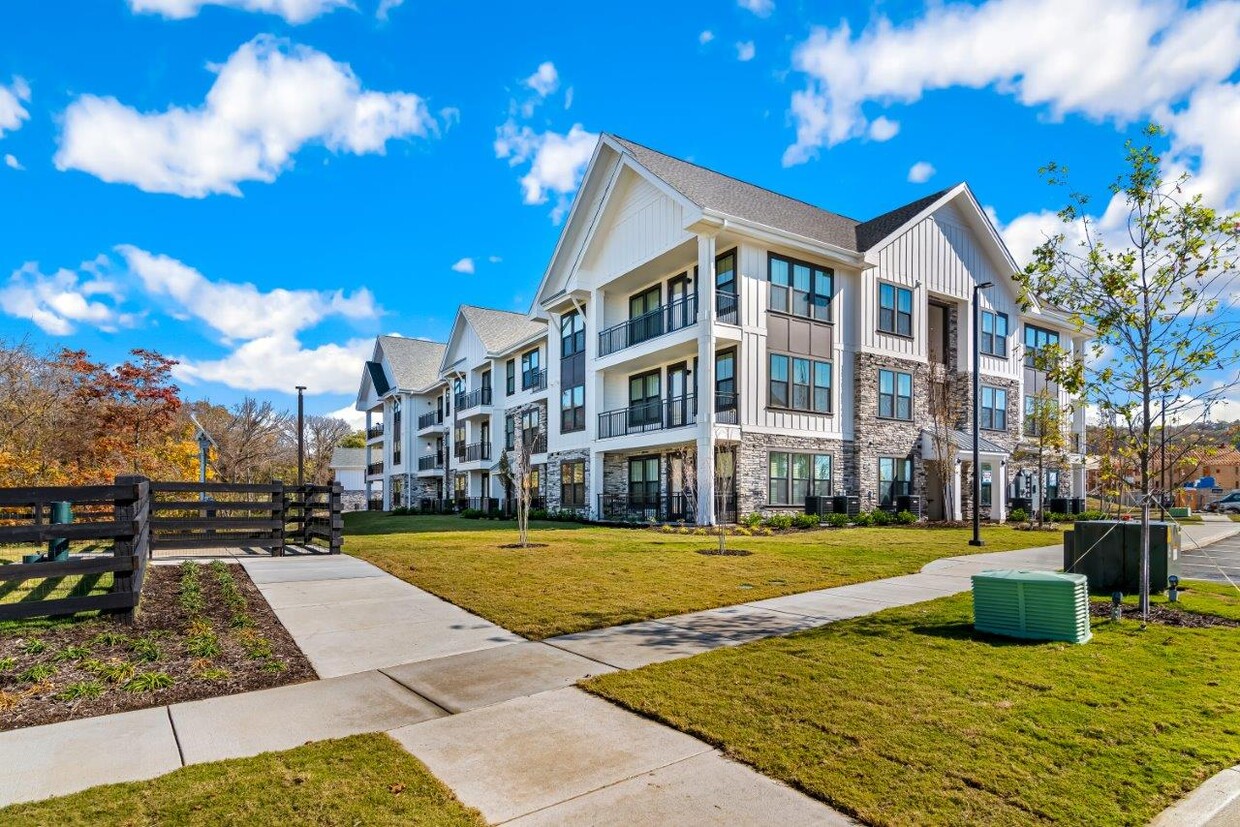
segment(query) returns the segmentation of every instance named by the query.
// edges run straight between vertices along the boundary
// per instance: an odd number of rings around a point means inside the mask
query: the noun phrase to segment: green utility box
[[[1088,585],[1084,575],[1038,571],[997,570],[983,572],[972,577],[975,629],[980,632],[1030,640],[1053,640],[1085,644],[1091,638]]]
[[[1171,517],[1176,519],[1185,518],[1192,516],[1190,507],[1171,507],[1167,510]]]
[[[1073,529],[1064,533],[1064,571],[1086,575],[1091,592],[1109,594],[1117,591],[1134,595],[1140,591],[1141,529],[1139,521],[1076,521]],[[1173,523],[1150,522],[1150,588],[1155,594],[1165,589],[1170,576],[1181,576],[1181,542],[1179,526]]]

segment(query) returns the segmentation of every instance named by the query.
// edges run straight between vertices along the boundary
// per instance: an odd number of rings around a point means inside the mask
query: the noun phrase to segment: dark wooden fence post
[[[132,595],[124,611],[124,618],[131,622],[139,603],[141,587],[149,545],[149,480],[140,476],[116,476],[115,485],[126,486],[129,490],[114,501],[114,522],[132,526],[132,534],[115,538],[113,546],[113,558],[132,560],[132,568],[115,572],[112,593]]]
[[[334,481],[331,486],[330,494],[328,495],[329,503],[329,512],[328,516],[330,529],[329,554],[338,554],[342,552],[343,536],[343,491],[342,482]]]
[[[285,550],[285,527],[284,522],[286,513],[285,506],[285,499],[286,495],[283,483],[277,480],[272,482],[276,487],[271,495],[272,509],[272,520],[276,521],[276,526],[272,531],[273,548],[271,552],[273,556],[284,556]]]

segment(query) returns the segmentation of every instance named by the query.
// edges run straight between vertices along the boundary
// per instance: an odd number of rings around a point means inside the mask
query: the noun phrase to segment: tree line
[[[173,380],[174,360],[148,349],[134,349],[126,360],[116,366],[93,360],[86,351],[67,349],[39,351],[26,340],[13,342],[0,339],[0,486],[73,485],[108,482],[119,474],[139,474],[162,480],[197,480],[200,465],[192,413],[216,442],[210,453],[208,479],[230,482],[296,481],[297,461],[296,415],[249,396],[233,406],[186,400]],[[330,458],[337,445],[362,446],[365,439],[342,419],[309,415],[305,421],[305,481],[321,484],[331,480]]]

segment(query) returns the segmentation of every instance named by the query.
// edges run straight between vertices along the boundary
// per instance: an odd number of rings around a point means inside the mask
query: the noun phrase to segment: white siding
[[[604,209],[598,226],[583,259],[578,279],[593,284],[602,284],[692,237],[684,229],[685,217],[682,205],[627,167],[623,171]]]

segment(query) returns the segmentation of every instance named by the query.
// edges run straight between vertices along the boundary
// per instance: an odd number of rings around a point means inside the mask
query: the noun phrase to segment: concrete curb
[[[1201,827],[1226,810],[1240,798],[1240,765],[1223,770],[1211,777],[1181,800],[1165,810],[1150,822],[1150,827]]]

